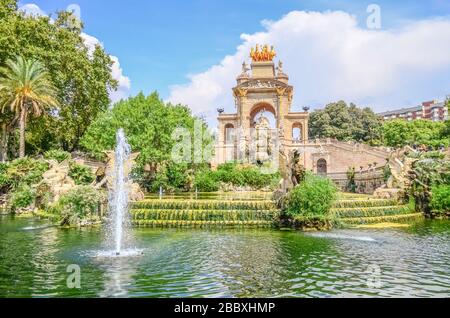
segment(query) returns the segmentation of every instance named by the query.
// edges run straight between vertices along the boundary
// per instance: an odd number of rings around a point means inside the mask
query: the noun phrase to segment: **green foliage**
[[[386,164],[383,169],[383,179],[385,183],[387,182],[392,175],[392,172],[390,167],[389,164]]]
[[[259,190],[268,187],[274,187],[278,182],[280,178],[279,173],[269,174],[262,173],[260,168],[255,166],[241,165],[234,163],[226,163],[218,167],[217,171],[210,171],[208,170],[198,173],[195,178],[195,185],[201,192],[213,192],[218,190],[221,184],[227,184],[239,187],[250,187],[254,190]]]
[[[430,206],[433,211],[439,213],[450,212],[450,184],[445,184],[447,185],[439,185],[433,186],[431,192],[432,192],[432,196]]]
[[[8,164],[6,172],[7,176],[8,182],[13,188],[17,188],[21,184],[29,185],[33,185],[39,183],[42,179],[43,174],[48,170],[49,166],[45,161],[26,157],[21,159],[17,159]]]
[[[265,211],[249,210],[181,210],[159,209],[146,210],[146,209],[141,210],[133,209],[131,212],[133,219],[138,220],[173,220],[196,221],[253,221],[257,220],[274,221],[278,214],[278,212],[269,210]]]
[[[133,220],[132,223],[133,225],[142,227],[167,228],[181,228],[185,227],[192,228],[221,228],[225,227],[242,228],[269,228],[273,227],[274,223],[273,221],[260,220],[244,221],[223,220],[215,221],[206,221],[198,220],[194,221],[180,220]]]
[[[77,185],[88,185],[92,183],[95,179],[94,175],[89,167],[72,162],[70,164],[69,176],[74,180]]]
[[[310,132],[310,137],[315,138],[336,138],[339,140],[353,140],[375,144],[379,143],[381,136],[379,129],[380,124],[380,120],[376,114],[369,108],[359,108],[353,104],[348,105],[343,101],[338,101],[340,102],[328,104],[324,109],[315,111],[310,114],[309,128]]]
[[[395,147],[401,147],[407,145],[425,145],[437,148],[441,145],[447,146],[450,145],[450,135],[445,135],[445,124],[441,122],[435,122],[428,120],[416,120],[412,121],[400,120],[393,120],[391,121],[387,121],[382,125],[383,137],[383,143],[388,146]]]
[[[158,209],[181,210],[251,210],[258,211],[273,210],[277,207],[270,201],[265,200],[257,201],[242,201],[238,200],[234,201],[228,200],[229,201],[211,200],[147,200],[149,201],[144,201],[133,203],[132,208],[135,209]]]
[[[342,218],[365,217],[373,217],[393,215],[406,214],[414,212],[409,205],[394,205],[390,206],[384,206],[368,207],[346,208],[335,208],[330,211],[337,217]]]
[[[210,170],[205,170],[207,171],[202,171],[198,173],[195,177],[195,183],[194,183],[198,190],[202,192],[214,192],[219,190],[219,183],[217,180],[216,173]]]
[[[107,109],[110,103],[109,92],[117,87],[117,82],[112,78],[111,69],[113,62],[110,57],[99,44],[90,53],[82,37],[82,24],[73,24],[74,17],[71,13],[64,11],[59,12],[50,19],[49,17],[30,17],[16,11],[18,1],[10,0],[2,0],[0,7],[0,65],[4,65],[6,60],[20,56],[37,60],[44,64],[57,91],[59,108],[57,117],[49,108],[41,118],[31,119],[26,129],[31,133],[26,135],[28,152],[44,152],[54,147],[62,146],[66,150],[71,151],[77,148],[80,139],[91,122],[99,113]]]
[[[443,185],[450,185],[450,161],[445,159],[440,159],[439,156],[432,155],[430,159],[426,153],[424,153],[413,163],[411,172],[408,177],[411,182],[409,193],[415,200],[418,210],[422,211],[428,214],[431,212],[430,203],[432,199],[432,187]]]
[[[56,98],[57,92],[44,65],[33,58],[28,59],[18,56],[13,59],[9,59],[5,62],[6,66],[0,68],[0,109],[2,113],[13,113],[19,122],[20,143],[19,150],[19,155],[22,159],[25,155],[25,130],[29,115],[33,115],[39,118],[47,108],[52,112],[55,112],[57,104]]]
[[[333,182],[329,179],[318,176],[308,173],[306,176],[305,181],[300,184],[288,193],[286,200],[285,215],[292,217],[312,217],[310,218],[327,216],[337,196],[337,189]]]
[[[55,160],[59,162],[60,163],[66,160],[71,158],[71,154],[68,152],[62,150],[52,149],[54,150],[50,150],[44,153],[44,158],[48,160]]]
[[[94,156],[101,156],[104,151],[113,149],[115,145],[115,136],[118,129],[123,128],[133,151],[141,153],[137,159],[138,166],[135,171],[136,176],[142,186],[150,190],[154,190],[162,186],[166,189],[184,189],[189,188],[190,176],[190,170],[196,170],[198,165],[192,164],[187,162],[179,164],[172,161],[172,151],[177,141],[172,135],[177,128],[185,128],[190,135],[192,145],[195,121],[200,119],[193,117],[190,110],[187,106],[167,104],[160,99],[156,92],[146,97],[141,93],[136,96],[118,103],[110,110],[104,112],[91,125],[81,142],[84,148]],[[203,144],[204,148],[212,143],[212,137],[207,131],[206,123],[201,121],[203,133]],[[151,166],[150,172],[143,168],[147,165]],[[193,159],[192,152],[188,159]]]
[[[36,195],[36,194],[35,190],[28,185],[24,184],[23,184],[12,192],[11,195],[9,202],[11,206],[12,210],[14,210],[22,208],[26,208],[32,205],[34,202]]]
[[[355,193],[356,191],[356,186],[355,177],[356,173],[355,171],[355,167],[349,167],[346,174],[347,176],[347,190],[350,192]]]
[[[79,186],[62,196],[58,202],[52,207],[50,209],[51,213],[60,215],[60,221],[61,225],[77,225],[84,220],[95,218],[98,214],[100,210],[100,206],[104,201],[106,197],[104,193],[89,186]]]
[[[8,165],[9,164],[4,163],[0,163],[0,188],[3,188],[7,186],[11,183],[11,181],[7,173]]]

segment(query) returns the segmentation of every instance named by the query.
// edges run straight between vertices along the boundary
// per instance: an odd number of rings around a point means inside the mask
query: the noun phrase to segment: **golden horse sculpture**
[[[276,53],[273,46],[271,46],[270,50],[268,45],[264,45],[261,50],[260,45],[256,44],[256,48],[251,48],[250,56],[254,62],[267,61],[265,62],[273,61],[273,60],[276,55]]]

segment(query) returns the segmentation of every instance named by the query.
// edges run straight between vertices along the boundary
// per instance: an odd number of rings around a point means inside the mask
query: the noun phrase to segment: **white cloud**
[[[300,110],[302,106],[321,107],[327,103],[342,99],[364,106],[372,106],[377,111],[403,106],[415,105],[424,100],[442,97],[450,92],[450,20],[446,19],[435,19],[411,22],[397,30],[369,30],[358,25],[355,17],[341,11],[320,13],[293,11],[277,21],[263,21],[264,31],[252,34],[242,34],[242,43],[233,55],[225,57],[221,62],[202,73],[191,75],[187,84],[171,86],[169,101],[188,104],[196,113],[206,116],[210,122],[216,117],[216,108],[223,105],[228,113],[235,110],[231,89],[235,84],[235,78],[240,72],[242,62],[248,59],[250,47],[256,44],[273,44],[278,52],[278,58],[284,62],[284,71],[290,75],[290,82],[295,87],[294,110]]]
[[[118,81],[118,87],[116,91],[110,91],[110,97],[113,103],[128,97],[130,93],[131,85],[131,81],[128,77],[123,74],[123,70],[120,66],[119,58],[115,56],[110,55],[111,60],[113,61],[112,70],[112,77]],[[89,54],[93,54],[96,45],[99,45],[103,47],[103,44],[96,38],[92,36],[85,33],[80,34],[84,40],[85,44],[88,48]]]
[[[130,79],[126,76],[123,73],[118,57],[110,55],[110,57],[114,63],[112,67],[112,77],[118,81],[118,86],[117,91],[111,91],[110,96],[112,103],[119,101],[120,99],[128,97],[130,93],[131,83]],[[35,4],[26,4],[22,6],[17,10],[24,12],[26,15],[37,16],[46,16],[48,15]],[[88,48],[89,54],[92,54],[94,50],[96,45],[104,46],[96,37],[83,33],[81,35],[87,48]]]
[[[114,63],[112,67],[112,77],[118,81],[118,88],[116,91],[110,92],[110,97],[113,102],[121,100],[126,98],[130,95],[131,83],[130,78],[124,75],[123,76],[123,71],[120,65],[119,59],[115,56],[110,55],[111,58]]]

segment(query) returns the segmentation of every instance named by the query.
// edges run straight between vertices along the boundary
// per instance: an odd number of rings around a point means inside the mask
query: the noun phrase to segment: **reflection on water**
[[[45,223],[35,220],[3,218],[0,222],[0,296],[41,297],[294,297],[450,297],[450,255],[449,251],[450,221],[428,221],[416,223],[410,228],[379,230],[340,230],[327,233],[314,233],[310,234],[265,230],[220,230],[214,231],[192,230],[134,229],[137,245],[144,252],[130,257],[102,257],[97,253],[101,248],[102,232],[98,229],[66,230],[50,227]],[[70,289],[66,286],[67,268],[72,263],[81,267],[81,289]],[[32,226],[34,230],[23,230]]]

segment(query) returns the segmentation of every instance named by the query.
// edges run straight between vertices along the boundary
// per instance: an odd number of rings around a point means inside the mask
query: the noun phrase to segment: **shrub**
[[[5,163],[0,163],[0,188],[2,188],[9,185],[11,180],[10,180],[8,175],[7,173],[8,165]]]
[[[203,170],[195,176],[195,184],[200,191],[209,192],[217,191],[220,187],[220,183],[226,184],[230,184],[234,186],[241,187],[248,186],[256,190],[268,187],[274,188],[278,184],[280,177],[279,173],[269,174],[262,173],[259,167],[247,165],[241,165],[234,163],[227,163],[219,166],[217,171]]]
[[[438,185],[432,187],[432,194],[430,206],[433,211],[438,212],[450,212],[450,185]]]
[[[356,191],[356,186],[355,177],[356,173],[355,171],[355,167],[349,167],[347,171],[347,190],[350,192],[355,193]]]
[[[60,150],[50,150],[46,152],[45,151],[44,157],[45,159],[50,160],[55,160],[59,162],[59,163],[63,162],[63,161],[71,158],[71,154],[68,152]]]
[[[52,213],[60,215],[60,221],[61,225],[75,225],[88,218],[93,216],[99,212],[102,203],[106,197],[104,193],[90,186],[79,186],[62,196],[59,200],[50,210]]]
[[[287,195],[285,209],[285,215],[296,218],[297,217],[318,217],[327,216],[336,197],[337,189],[333,182],[330,179],[321,177],[308,173],[304,182],[297,186]]]
[[[48,170],[49,166],[44,160],[37,160],[26,157],[19,159],[13,161],[9,164],[6,172],[9,182],[13,188],[16,188],[23,184],[30,185],[36,184],[40,182],[44,173]]]
[[[88,185],[92,183],[95,179],[95,177],[90,168],[86,166],[75,163],[71,163],[70,165],[69,176],[74,180],[77,185]]]
[[[13,192],[11,194],[10,203],[12,210],[14,210],[22,208],[26,208],[32,205],[34,202],[36,194],[34,189],[33,189],[29,186],[24,184],[19,187]]]
[[[202,192],[214,192],[219,190],[219,183],[217,180],[215,173],[212,171],[206,171],[208,170],[200,172],[196,175],[195,179],[195,183],[194,183],[198,190]]]

